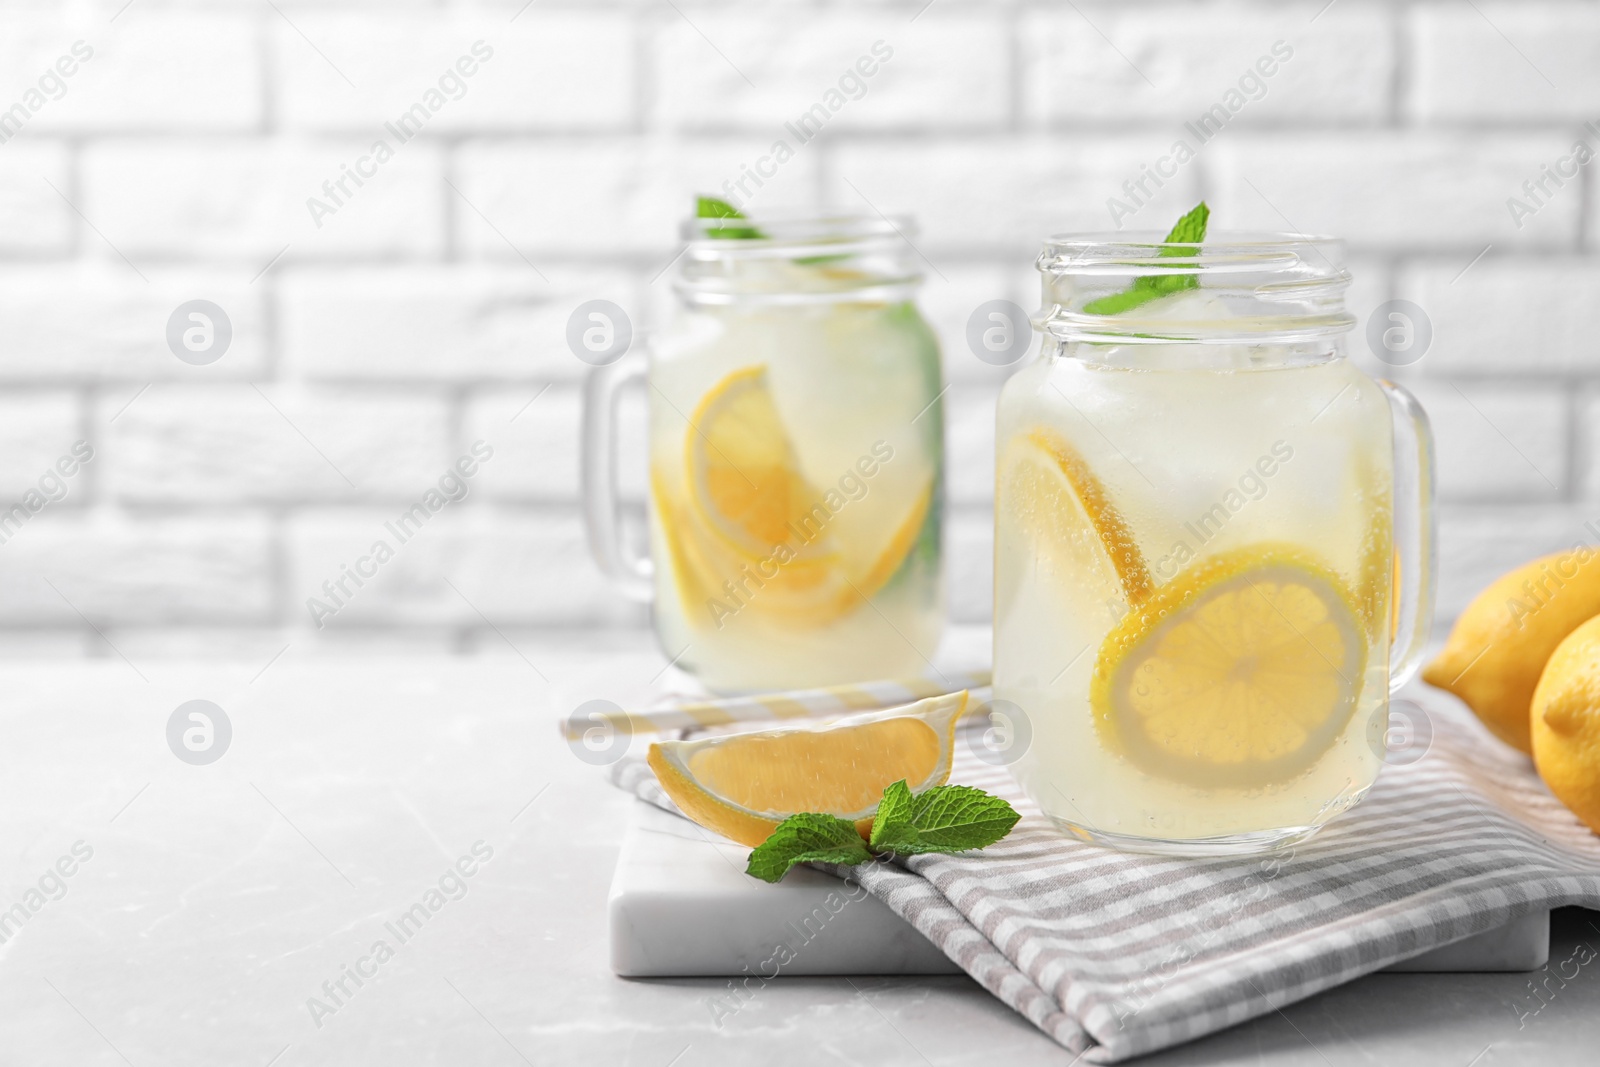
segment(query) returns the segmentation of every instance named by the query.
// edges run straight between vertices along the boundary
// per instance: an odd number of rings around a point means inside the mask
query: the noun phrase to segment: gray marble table
[[[716,1026],[711,1005],[726,990],[723,979],[620,980],[608,970],[605,899],[630,803],[558,740],[553,721],[586,699],[635,700],[655,682],[664,661],[640,641],[519,641],[516,652],[470,660],[316,660],[292,648],[273,664],[45,663],[0,666],[0,853],[0,1064],[129,1065],[571,1064],[692,1067],[699,1064],[1066,1064],[1072,1059],[966,978],[783,978]],[[1600,961],[1576,965],[1600,939],[1589,912],[1557,912],[1550,970],[1542,975],[1377,975],[1144,1063],[1543,1065],[1592,1062],[1600,1042]],[[232,725],[226,753],[207,765],[180,760],[168,742],[169,720],[190,700],[213,701]]]

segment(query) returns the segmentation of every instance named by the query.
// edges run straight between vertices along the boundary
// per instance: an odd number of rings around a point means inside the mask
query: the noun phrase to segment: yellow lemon
[[[1089,587],[1083,602],[1107,604],[1116,617],[1148,598],[1155,584],[1129,527],[1110,500],[1103,485],[1075,449],[1053,431],[1037,428],[1010,440],[998,463],[997,484],[1006,508],[1028,532],[1034,557],[1062,578]],[[1002,589],[996,604],[1002,612],[1009,593]]]
[[[1422,671],[1425,682],[1453,693],[1468,705],[1498,738],[1524,752],[1530,752],[1529,705],[1548,658],[1564,638],[1585,621],[1600,612],[1600,555],[1585,546],[1566,552],[1543,557],[1501,577],[1477,596],[1459,617],[1441,654]]]
[[[1310,768],[1347,726],[1361,690],[1367,650],[1363,614],[1339,576],[1304,552],[1286,545],[1256,545],[1201,561],[1158,591],[1109,633],[1101,647],[1090,688],[1097,729],[1105,745],[1153,775],[1201,787],[1251,787],[1285,780]]]
[[[1537,769],[1553,794],[1594,831],[1600,832],[1600,616],[1581,624],[1561,642],[1549,659],[1532,698],[1530,721],[1532,754]]]
[[[826,813],[854,821],[865,837],[884,788],[903,778],[914,792],[945,783],[950,773],[956,723],[967,706],[966,692],[925,699],[906,706],[851,717],[832,724],[651,744],[647,759],[666,793],[694,822],[751,848],[763,842],[783,819],[798,812]]]

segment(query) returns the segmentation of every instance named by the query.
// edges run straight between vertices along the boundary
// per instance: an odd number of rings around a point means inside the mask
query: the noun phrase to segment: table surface
[[[692,1067],[698,1064],[1067,1064],[1072,1058],[967,978],[785,978],[764,988],[732,1015],[712,1011],[727,982],[715,979],[620,980],[608,971],[604,901],[631,801],[559,741],[554,722],[587,699],[636,702],[658,679],[665,660],[636,638],[522,642],[514,653],[471,660],[297,660],[293,649],[271,665],[101,661],[4,666],[0,775],[0,910],[23,905],[0,952],[0,1063],[98,1065],[566,1064]],[[1550,971],[1531,975],[1375,975],[1142,1064],[1551,1064],[1591,1062],[1600,1034],[1600,916],[1566,910],[1555,915]],[[168,720],[182,702],[213,700],[233,727],[227,752],[211,765],[189,765],[168,748]]]

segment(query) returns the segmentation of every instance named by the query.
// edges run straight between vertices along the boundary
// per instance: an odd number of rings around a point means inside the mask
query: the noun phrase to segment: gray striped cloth
[[[1527,759],[1496,742],[1464,709],[1432,701],[1432,748],[1415,764],[1387,766],[1366,801],[1293,850],[1245,859],[1183,860],[1126,854],[1082,843],[1058,831],[1023,797],[1006,770],[978,761],[959,740],[952,780],[1004,795],[1024,816],[1008,838],[978,854],[921,857],[844,869],[936,944],[978,982],[1070,1051],[1093,1063],[1121,1061],[1223,1029],[1426,951],[1500,926],[1529,912],[1567,905],[1600,908],[1600,842],[1546,791]],[[631,758],[613,767],[613,781],[647,800],[672,809],[643,762]]]

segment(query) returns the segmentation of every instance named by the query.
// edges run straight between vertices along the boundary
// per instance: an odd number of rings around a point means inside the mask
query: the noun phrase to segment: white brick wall
[[[63,79],[66,91],[48,102],[27,125],[34,132],[93,134],[244,131],[258,127],[265,105],[258,20],[252,13],[150,7],[137,18],[109,20],[117,5],[54,5],[77,10],[54,14],[47,10],[7,12],[5,37],[0,38],[0,68],[8,72],[7,104],[65,55],[77,63],[77,70]]]
[[[44,381],[82,385],[111,385],[108,394],[127,399],[122,382],[136,387],[152,381],[176,380],[201,383],[261,378],[270,374],[267,346],[267,287],[250,283],[250,275],[224,266],[145,265],[138,274],[114,256],[103,258],[96,253],[80,262],[0,263],[0,320],[4,329],[4,344],[0,346],[0,380],[19,386]],[[179,304],[199,296],[226,308],[233,327],[233,339],[224,359],[207,367],[195,367],[174,358],[164,341],[166,319]],[[0,146],[0,158],[19,142]]]
[[[40,105],[0,151],[0,502],[13,501],[80,438],[97,451],[55,502],[0,547],[0,656],[124,656],[136,664],[178,653],[267,657],[384,649],[510,654],[535,631],[644,625],[646,613],[609,592],[588,560],[578,519],[576,435],[584,367],[564,347],[565,318],[579,301],[607,297],[648,327],[670,302],[665,268],[691,193],[719,190],[880,40],[894,51],[824,132],[787,163],[756,204],[914,212],[931,265],[922,303],[944,339],[949,396],[951,614],[981,620],[989,603],[992,402],[1005,373],[970,356],[962,334],[972,307],[1000,296],[1032,306],[1036,244],[1046,232],[1110,225],[1105,202],[1282,42],[1291,50],[1230,122],[1133,222],[1157,229],[1202,195],[1229,226],[1334,232],[1351,240],[1352,308],[1362,319],[1391,296],[1419,302],[1434,323],[1433,350],[1414,368],[1385,368],[1352,336],[1353,359],[1417,388],[1439,433],[1444,617],[1500,569],[1578,538],[1600,509],[1600,222],[1594,165],[1548,191],[1519,227],[1505,203],[1600,125],[1600,9],[1591,3],[1306,2],[907,2],[622,0],[410,1],[82,0],[12,5],[0,17],[0,112],[38,88]],[[319,631],[305,605],[479,439],[495,447],[462,501],[447,506]],[[427,126],[317,224],[306,205],[432,88],[450,97]],[[229,352],[207,367],[179,362],[165,346],[167,316],[191,298],[222,305],[234,328]],[[623,493],[643,499],[641,408],[628,404]]]
[[[1446,3],[1418,5],[1411,20],[1416,65],[1407,110],[1421,120],[1451,120],[1464,123],[1525,120],[1544,123],[1557,118],[1591,122],[1600,112],[1600,9],[1582,2],[1519,4],[1503,3],[1483,4],[1481,14],[1470,7]]]
[[[1398,253],[1423,249],[1464,253],[1462,264],[1488,242],[1503,248],[1573,249],[1577,244],[1582,198],[1576,189],[1556,199],[1517,229],[1503,203],[1543,164],[1562,152],[1568,139],[1516,132],[1400,130],[1239,135],[1218,146],[1213,210],[1248,227],[1283,230],[1290,227],[1338,234],[1356,245]]]
[[[51,189],[69,187],[69,154],[66,146],[58,143],[29,143],[18,139],[7,143],[0,157],[0,250],[9,255],[33,253],[43,255],[67,253],[71,247],[73,220],[69,206]]]
[[[537,382],[580,380],[587,368],[566,349],[563,331],[574,305],[601,296],[625,306],[637,306],[635,281],[625,271],[566,269],[543,282],[525,264],[475,264],[323,267],[285,274],[278,286],[283,355],[291,375],[313,381],[462,383],[477,380]]]
[[[985,12],[932,8],[911,24],[899,8],[873,11],[828,10],[806,5],[768,6],[718,14],[708,33],[730,60],[725,63],[710,55],[699,29],[680,18],[661,28],[654,51],[660,93],[651,93],[650,122],[674,130],[769,130],[779,136],[782,123],[802,114],[865,55],[877,60],[871,46],[881,41],[890,58],[866,65],[875,72],[861,79],[864,89],[847,88],[852,100],[829,124],[829,128],[874,131],[939,129],[989,131],[1010,121],[1010,89],[1003,72],[1009,60],[1011,33],[1006,21]]]
[[[1324,12],[1313,26],[1300,5],[1166,5],[1154,10],[1141,4],[1114,9],[1052,10],[1025,13],[1020,23],[1027,91],[1025,103],[1028,119],[1063,125],[1084,120],[1123,125],[1131,119],[1178,121],[1196,118],[1214,103],[1280,41],[1289,58],[1255,73],[1265,86],[1238,118],[1251,124],[1295,122],[1381,122],[1390,114],[1396,43],[1390,8],[1383,4],[1338,5]],[[1109,48],[1095,27],[1117,44]]]
[[[132,140],[122,136],[86,146],[81,166],[83,213],[121,253],[137,261],[196,257],[207,261],[262,266],[286,245],[293,260],[362,256],[439,257],[444,249],[443,153],[437,144],[411,142],[400,147],[392,160],[331,215],[314,220],[306,205],[307,198],[323,196],[322,186],[361,156],[371,141],[353,136],[313,141],[292,137],[233,137],[191,139],[170,135]]]
[[[383,13],[325,9],[292,14],[294,26],[274,17],[272,44],[283,127],[298,131],[329,131],[379,134],[382,123],[399,117],[448,71],[458,76],[445,90],[450,101],[428,123],[429,130],[454,132],[625,131],[632,125],[636,91],[635,22],[624,12],[552,11],[539,4],[508,24],[509,13],[496,6],[479,11]],[[298,31],[317,42],[328,60],[307,48]],[[469,60],[461,71],[455,67],[464,55]],[[471,46],[481,40],[483,59]]]
[[[456,459],[450,448],[450,413],[444,399],[399,391],[307,390],[295,385],[239,388],[155,385],[111,423],[119,403],[114,397],[102,402],[93,414],[106,446],[98,469],[106,495],[129,504],[335,503],[355,499],[413,500]]]

